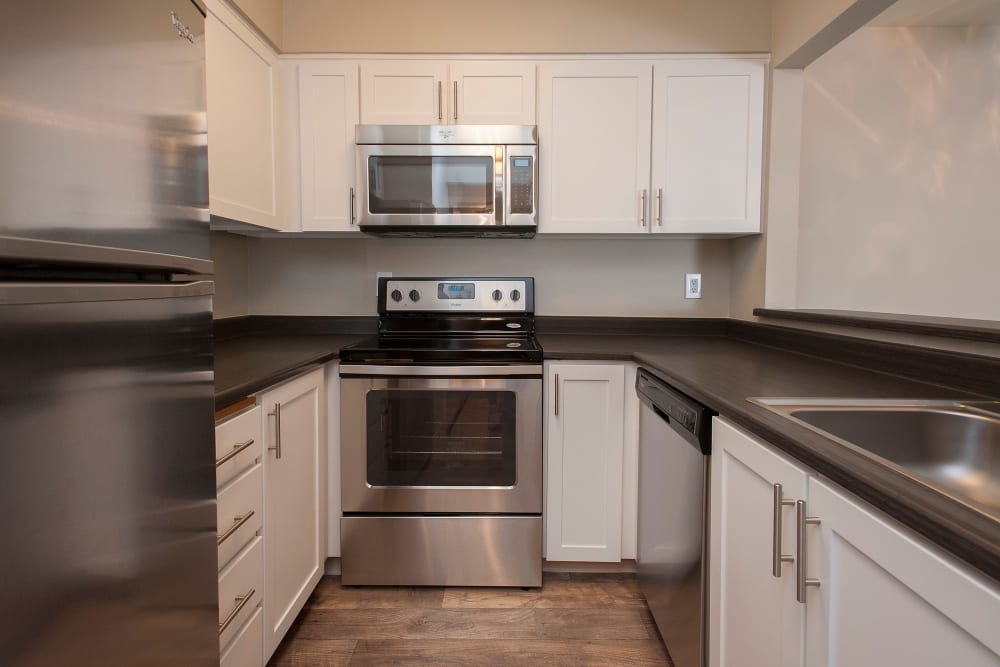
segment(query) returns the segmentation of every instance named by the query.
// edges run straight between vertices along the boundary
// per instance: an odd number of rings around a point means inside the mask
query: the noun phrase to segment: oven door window
[[[494,159],[483,156],[372,156],[368,158],[369,211],[374,214],[492,214],[494,206],[493,175]]]
[[[516,477],[516,395],[512,391],[414,390],[372,390],[367,395],[367,480],[373,486],[514,486]]]

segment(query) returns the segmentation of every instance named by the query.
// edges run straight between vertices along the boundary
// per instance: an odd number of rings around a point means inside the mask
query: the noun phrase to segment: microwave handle
[[[495,179],[497,189],[495,193],[495,224],[500,225],[504,225],[509,216],[509,199],[507,195],[509,191],[510,181],[510,171],[508,165],[508,161],[509,157],[507,147],[499,145],[496,149],[496,156],[500,161],[502,172],[502,179]]]

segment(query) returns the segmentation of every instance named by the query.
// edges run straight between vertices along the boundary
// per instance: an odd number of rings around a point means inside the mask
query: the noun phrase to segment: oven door
[[[505,208],[504,185],[504,146],[432,145],[358,145],[358,171],[360,188],[359,223],[362,228],[390,228],[402,226],[422,227],[431,226],[474,227],[503,225]]]
[[[542,505],[542,453],[541,366],[497,367],[391,367],[343,365],[341,369],[342,499],[344,512],[391,513],[455,513],[540,514]]]

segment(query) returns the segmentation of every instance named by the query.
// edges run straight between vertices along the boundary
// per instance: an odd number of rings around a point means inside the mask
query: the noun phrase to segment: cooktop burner
[[[341,362],[360,364],[458,364],[537,363],[542,361],[542,351],[533,334],[534,283],[532,278],[380,278],[378,289],[379,334],[341,350]]]

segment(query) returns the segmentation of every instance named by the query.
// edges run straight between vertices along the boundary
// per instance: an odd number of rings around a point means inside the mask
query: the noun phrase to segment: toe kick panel
[[[537,587],[542,584],[542,520],[540,516],[520,516],[434,517],[430,516],[374,517],[343,517],[341,524],[342,546],[342,582],[346,585],[508,586]]]

